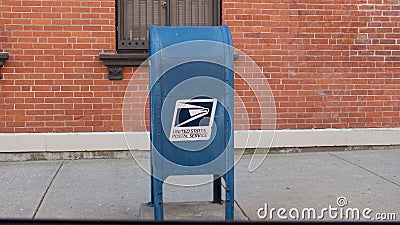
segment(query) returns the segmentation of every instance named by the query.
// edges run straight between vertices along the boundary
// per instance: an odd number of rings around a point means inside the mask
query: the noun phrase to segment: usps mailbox
[[[167,27],[151,26],[149,33],[149,68],[150,108],[151,112],[150,121],[151,157],[151,204],[154,208],[154,220],[163,220],[163,194],[162,185],[167,177],[179,175],[196,175],[213,174],[215,179],[213,187],[214,191],[213,202],[221,203],[221,176],[225,181],[225,219],[234,220],[234,162],[233,123],[234,91],[233,54],[231,34],[228,26],[204,27]]]

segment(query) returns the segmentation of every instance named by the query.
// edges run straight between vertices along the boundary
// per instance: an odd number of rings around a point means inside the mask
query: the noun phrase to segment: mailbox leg
[[[234,220],[234,169],[232,168],[224,175],[224,179],[226,184],[226,191],[225,210],[225,220]]]
[[[151,183],[150,188],[151,186],[151,191],[150,193],[151,197],[150,201],[147,205],[150,207],[153,207],[154,205],[154,193],[153,195],[154,191],[154,187],[153,176],[151,176],[150,181]]]
[[[152,177],[152,184],[154,185],[152,189],[152,193],[154,208],[154,220],[159,221],[163,220],[164,219],[163,210],[163,181],[160,180],[154,177]]]
[[[214,174],[213,189],[213,201],[211,202],[221,204],[223,203],[222,198],[222,194],[221,190],[222,182],[221,177],[218,175]]]

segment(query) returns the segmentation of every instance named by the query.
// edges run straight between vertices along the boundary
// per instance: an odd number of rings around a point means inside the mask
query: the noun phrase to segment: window
[[[149,25],[172,26],[213,26],[221,24],[221,0],[117,0],[117,52],[131,52],[135,51],[140,52],[146,52],[148,49],[148,31]]]

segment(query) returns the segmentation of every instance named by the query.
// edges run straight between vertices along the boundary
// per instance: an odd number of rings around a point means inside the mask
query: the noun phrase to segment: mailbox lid
[[[161,50],[173,45],[176,44],[189,41],[197,41],[201,40],[206,41],[213,41],[218,42],[229,45],[232,45],[232,40],[230,31],[228,26],[181,26],[177,27],[171,26],[157,26],[151,25],[149,33],[149,52],[150,56],[156,53]],[[207,49],[207,51],[200,51],[203,49],[192,49],[192,51],[183,51],[179,52],[179,57],[199,57],[203,56],[205,57],[220,56],[220,53],[217,48],[213,53],[212,49]]]
[[[233,52],[231,32],[228,26],[182,26],[178,27],[170,26],[150,26],[149,43],[150,75],[149,79],[150,91],[155,83],[170,70],[181,64],[197,61],[202,61],[210,64],[223,65],[225,74],[214,73],[217,78],[222,80],[229,79],[228,83],[232,83],[233,88]],[[219,67],[214,66],[209,66],[211,70]],[[180,79],[188,79],[183,77]]]

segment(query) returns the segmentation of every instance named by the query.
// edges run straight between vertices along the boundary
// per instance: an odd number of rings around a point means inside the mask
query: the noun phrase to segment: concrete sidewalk
[[[301,222],[305,207],[315,209],[317,217],[323,214],[325,220],[336,220],[323,208],[337,208],[337,221],[349,220],[342,214],[348,209],[359,209],[362,218],[362,211],[367,208],[371,209],[370,218],[396,216],[396,221],[400,221],[400,149],[387,150],[301,153],[285,154],[269,154],[263,164],[253,173],[247,170],[252,155],[243,155],[235,169],[235,197],[236,201],[235,216],[237,220],[260,220],[259,216],[265,216],[267,220],[281,221],[276,210],[271,212],[272,208],[284,208],[287,212],[280,215],[284,217],[297,217]],[[148,152],[136,153],[135,157],[138,161],[131,159],[122,159],[58,161],[0,162],[0,219],[12,218],[29,219],[130,220],[145,220],[151,218],[152,209],[147,209],[142,204],[149,201],[150,192],[149,175],[144,171],[149,168]],[[164,185],[164,202],[193,202],[188,205],[183,204],[169,203],[165,206],[165,215],[167,219],[182,219],[223,220],[224,206],[207,205],[212,197],[212,184],[208,183],[192,187],[185,187],[169,184]],[[192,176],[167,179],[171,183],[189,184],[195,180],[209,181],[212,176]],[[255,155],[259,159],[264,155]],[[185,210],[179,214],[180,208]]]

